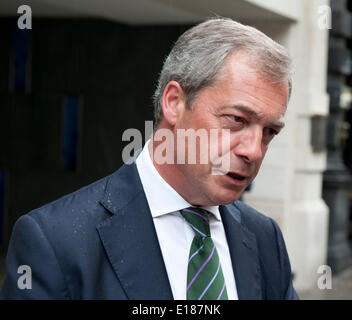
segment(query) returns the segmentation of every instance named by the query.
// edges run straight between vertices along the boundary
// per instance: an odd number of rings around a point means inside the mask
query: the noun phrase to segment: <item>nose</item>
[[[249,163],[262,159],[264,152],[263,153],[262,136],[262,128],[247,128],[246,132],[242,132],[239,137],[240,141],[236,146],[234,150],[235,155],[241,158],[246,162]]]

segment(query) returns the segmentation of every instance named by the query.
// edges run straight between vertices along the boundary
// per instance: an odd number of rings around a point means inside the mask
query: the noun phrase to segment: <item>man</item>
[[[211,19],[189,30],[179,38],[164,64],[154,98],[156,126],[155,133],[132,164],[123,166],[116,173],[21,217],[14,227],[7,258],[7,275],[0,293],[0,298],[57,299],[298,299],[292,285],[290,264],[281,232],[275,222],[237,200],[246,187],[255,178],[270,142],[283,126],[283,118],[291,91],[290,61],[285,50],[258,30],[227,19]],[[31,267],[31,289],[21,289],[18,285],[18,268],[24,265]],[[215,129],[218,145],[201,139],[208,138]],[[186,132],[200,134],[194,140],[190,134],[182,144],[180,136]],[[208,149],[199,152],[205,141]]]

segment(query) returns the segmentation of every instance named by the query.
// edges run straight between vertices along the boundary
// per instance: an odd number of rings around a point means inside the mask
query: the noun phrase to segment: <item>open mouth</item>
[[[246,177],[242,175],[234,173],[235,172],[230,172],[226,174],[229,176],[233,179],[237,180],[242,181],[246,179]]]

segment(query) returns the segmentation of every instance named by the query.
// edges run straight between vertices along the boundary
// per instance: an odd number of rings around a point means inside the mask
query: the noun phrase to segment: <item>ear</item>
[[[179,116],[185,108],[185,102],[186,102],[184,93],[179,83],[175,81],[170,81],[165,88],[163,93],[162,102],[163,119],[170,125],[173,126],[175,125]]]

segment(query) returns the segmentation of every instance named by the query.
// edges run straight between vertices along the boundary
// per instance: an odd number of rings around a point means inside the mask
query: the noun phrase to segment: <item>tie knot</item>
[[[180,210],[180,211],[182,215],[192,228],[194,230],[195,234],[200,236],[203,237],[210,237],[209,215],[209,212],[203,209],[194,207],[190,207],[185,209]]]

